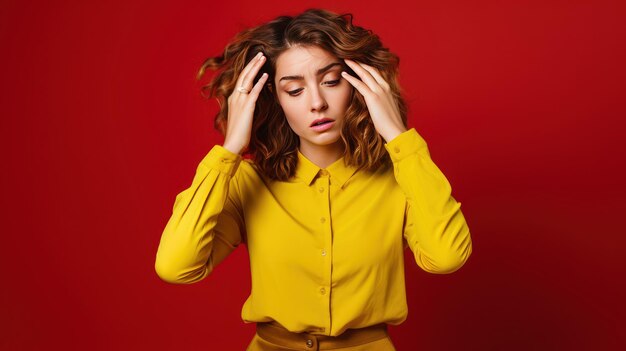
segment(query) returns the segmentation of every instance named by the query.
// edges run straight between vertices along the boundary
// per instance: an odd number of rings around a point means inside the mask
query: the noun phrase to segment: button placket
[[[325,170],[320,170],[320,176],[316,185],[320,199],[320,229],[322,242],[322,247],[318,251],[322,260],[323,273],[321,274],[322,280],[317,293],[321,300],[320,301],[324,306],[323,310],[328,311],[325,328],[329,328],[331,322],[330,309],[331,280],[332,258],[332,239],[331,198],[330,178],[333,177]]]

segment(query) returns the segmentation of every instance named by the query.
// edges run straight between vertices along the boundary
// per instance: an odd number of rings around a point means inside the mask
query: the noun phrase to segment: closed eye
[[[342,80],[340,79],[336,79],[338,80],[334,80],[321,83],[324,84],[325,84],[329,86],[336,86]],[[303,89],[304,88],[301,88],[294,90],[286,92],[291,96],[297,96]]]
[[[301,88],[294,90],[286,92],[291,96],[296,96],[299,92],[303,90],[303,88]]]

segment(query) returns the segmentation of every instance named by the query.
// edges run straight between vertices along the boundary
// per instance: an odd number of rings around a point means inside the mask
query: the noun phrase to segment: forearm
[[[216,145],[200,163],[190,187],[177,195],[171,216],[162,234],[156,257],[155,266],[156,272],[163,280],[173,283],[191,283],[201,280],[211,272],[210,257],[213,250],[215,236],[214,229],[228,197],[230,182],[242,158],[233,155],[223,148]]]
[[[425,270],[434,273],[450,273],[461,267],[471,254],[472,244],[468,226],[460,208],[462,203],[456,201],[451,194],[451,188],[450,183],[431,158],[425,141],[413,128],[395,138],[386,145],[394,164],[394,174],[407,199],[406,220],[404,236],[415,255],[417,264]]]

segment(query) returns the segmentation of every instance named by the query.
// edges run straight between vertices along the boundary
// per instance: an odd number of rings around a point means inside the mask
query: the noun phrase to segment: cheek
[[[285,101],[281,101],[281,106],[286,118],[288,123],[293,130],[296,131],[302,127],[298,123],[298,116],[302,116],[301,106],[298,103],[294,102]]]
[[[347,110],[349,103],[351,99],[352,88],[350,87],[345,87],[347,88],[341,90],[333,97],[334,103],[337,107],[343,111]]]
[[[290,118],[295,115],[297,111],[297,105],[294,104],[287,101],[283,101],[282,103],[281,101],[281,106],[284,113],[288,119],[292,119]]]

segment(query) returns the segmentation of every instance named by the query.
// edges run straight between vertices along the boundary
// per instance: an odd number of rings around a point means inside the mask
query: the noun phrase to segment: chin
[[[331,145],[342,141],[341,138],[340,133],[338,132],[331,131],[331,132],[318,135],[305,139],[311,144],[322,146]]]

